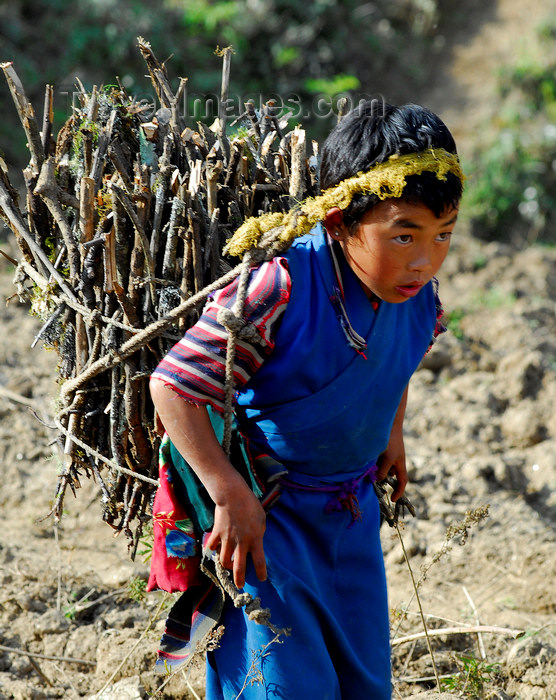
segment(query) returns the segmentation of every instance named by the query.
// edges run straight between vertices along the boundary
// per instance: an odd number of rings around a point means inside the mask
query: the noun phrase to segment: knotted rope
[[[257,246],[247,251],[244,256],[238,278],[238,286],[233,309],[224,308],[219,310],[217,320],[228,332],[226,355],[225,382],[224,391],[224,433],[222,446],[226,455],[229,456],[233,423],[233,403],[235,387],[234,367],[237,343],[239,339],[254,343],[261,342],[260,334],[254,325],[246,322],[244,318],[244,311],[251,269],[256,265],[266,260],[270,260],[280,252],[289,247],[291,242],[281,239],[283,227],[277,227],[266,232],[259,241]]]
[[[222,447],[226,455],[230,456],[231,443],[234,414],[233,408],[235,388],[234,366],[238,339],[256,343],[262,340],[257,328],[253,324],[245,322],[244,313],[251,270],[256,264],[270,259],[290,244],[278,241],[282,226],[266,233],[261,239],[258,246],[248,251],[243,259],[238,277],[238,286],[233,309],[221,308],[217,315],[217,320],[228,332],[226,355],[224,398],[224,430]],[[222,567],[217,554],[211,558],[215,565],[214,574],[202,563],[201,568],[219,587],[223,591],[229,595],[235,607],[244,607],[249,619],[267,627],[275,634],[288,636],[290,632],[289,628],[278,628],[270,620],[271,614],[269,609],[262,607],[260,597],[253,598],[248,592],[240,592],[231,579],[230,572]]]

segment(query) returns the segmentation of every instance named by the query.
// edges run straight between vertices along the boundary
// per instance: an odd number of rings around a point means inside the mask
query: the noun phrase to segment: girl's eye
[[[405,244],[412,242],[412,236],[409,234],[404,234],[397,236],[394,240],[400,243]]]
[[[452,234],[451,230],[450,232],[444,232],[438,235],[437,240],[442,241],[440,242],[449,241],[452,235]]]

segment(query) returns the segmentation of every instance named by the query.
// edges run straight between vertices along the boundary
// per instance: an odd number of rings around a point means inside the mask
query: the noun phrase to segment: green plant
[[[483,291],[484,290],[479,291],[473,298],[472,305],[482,308],[490,309],[505,308],[511,307],[515,304],[517,297],[512,293],[504,292],[499,286],[495,285]]]
[[[142,602],[145,598],[146,591],[147,585],[147,581],[141,578],[137,577],[131,580],[128,585],[128,589],[129,595],[131,599],[137,602]]]
[[[65,618],[72,621],[75,619],[76,613],[76,603],[77,595],[71,592],[70,597],[71,602],[65,605],[63,609],[63,613]]]
[[[150,520],[143,524],[141,537],[140,538],[140,543],[143,548],[137,552],[141,556],[142,556],[145,563],[151,559],[153,551],[154,534],[153,529],[152,521]]]
[[[343,74],[339,74],[330,79],[306,79],[305,86],[308,91],[312,93],[321,93],[330,97],[353,90],[359,89],[361,84],[357,76]]]
[[[229,96],[241,107],[245,96],[267,99],[271,93],[283,97],[298,96],[305,106],[298,117],[317,139],[323,138],[337,118],[313,114],[312,104],[314,93],[306,88],[306,80],[323,81],[327,90],[347,90],[345,79],[336,84],[334,76],[348,76],[350,88],[365,94],[387,93],[398,83],[426,84],[427,77],[436,70],[434,58],[438,50],[432,39],[438,32],[438,21],[453,14],[451,8],[445,11],[441,0],[406,0],[394,3],[383,0],[365,4],[355,0],[324,0],[302,4],[289,0],[163,0],[154,4],[135,0],[106,1],[74,0],[24,0],[2,3],[0,33],[4,61],[14,61],[40,122],[45,82],[54,85],[55,127],[61,125],[73,111],[75,91],[74,78],[79,76],[87,89],[104,84],[101,94],[122,88],[131,96],[153,102],[152,91],[144,92],[144,67],[136,47],[138,34],[146,37],[172,67],[172,72],[190,79],[181,109],[187,110],[188,126],[195,125],[194,97],[203,101],[220,84],[221,64],[213,55],[215,45],[233,45],[235,51]],[[8,161],[24,168],[28,158],[24,138],[13,139],[17,115],[5,86],[0,80],[0,102],[7,104],[0,128],[0,142]],[[216,114],[208,114],[201,120],[211,123]]]
[[[554,230],[556,205],[556,172],[554,165],[556,157],[556,60],[548,48],[553,40],[552,36],[556,28],[552,22],[550,31],[547,24],[538,30],[538,42],[533,42],[514,64],[505,68],[498,75],[498,90],[502,105],[490,124],[484,125],[487,136],[479,146],[467,169],[469,178],[465,201],[467,211],[471,219],[473,233],[478,237],[487,240],[507,240],[520,243],[542,241],[555,242]]]
[[[451,333],[457,338],[461,340],[464,338],[464,333],[461,324],[462,321],[465,316],[465,311],[460,308],[456,308],[446,313],[443,317],[443,322]]]
[[[499,664],[492,664],[469,655],[458,655],[453,657],[459,668],[458,672],[448,678],[444,678],[441,682],[441,689],[452,692],[463,693],[464,697],[474,700],[482,700],[485,696],[485,686],[499,670]]]
[[[92,590],[79,599],[77,599],[77,593],[71,592],[69,596],[69,602],[64,606],[63,611],[64,617],[71,621],[75,620],[77,614],[88,601],[90,596],[94,592]]]

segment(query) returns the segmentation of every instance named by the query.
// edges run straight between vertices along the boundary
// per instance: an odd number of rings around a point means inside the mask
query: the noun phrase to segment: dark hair
[[[371,166],[385,161],[394,154],[403,155],[433,148],[441,148],[451,153],[457,154],[455,142],[449,130],[436,114],[425,108],[414,104],[396,106],[374,99],[362,103],[342,119],[331,132],[323,145],[320,172],[320,185],[323,190],[331,187],[348,178],[369,170]],[[420,175],[409,176],[402,196],[402,200],[422,204],[427,207],[438,217],[448,210],[459,205],[463,190],[460,178],[449,172],[446,180],[439,180],[433,172],[426,172]],[[364,214],[381,200],[375,195],[356,195],[344,213],[344,221],[348,226],[358,221]]]

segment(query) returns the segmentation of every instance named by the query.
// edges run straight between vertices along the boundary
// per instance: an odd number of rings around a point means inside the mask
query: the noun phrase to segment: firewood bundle
[[[86,91],[79,82],[73,113],[53,138],[53,90],[47,86],[41,128],[12,63],[1,64],[27,137],[31,160],[24,171],[25,203],[11,183],[4,162],[0,160],[0,214],[15,235],[20,252],[15,280],[17,291],[43,323],[35,341],[57,349],[60,388],[55,419],[63,462],[52,514],[60,519],[68,485],[75,493],[81,474],[97,479],[102,495],[104,521],[127,534],[134,555],[156,486],[159,438],[154,408],[149,398],[148,379],[158,362],[196,318],[207,295],[237,275],[236,261],[222,258],[222,245],[246,218],[261,212],[287,210],[304,195],[316,192],[314,158],[307,158],[304,132],[299,127],[285,134],[287,121],[271,101],[258,110],[249,102],[234,125],[226,125],[231,49],[222,50],[223,73],[219,114],[213,125],[187,124],[181,104],[187,80],[182,78],[174,94],[164,65],[157,60],[148,43],[139,37],[138,44],[148,68],[157,99],[155,105],[135,101],[120,85]],[[237,136],[227,134],[235,125]]]

